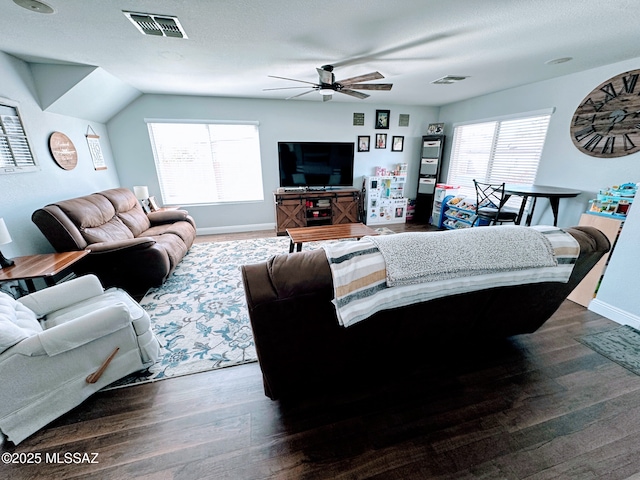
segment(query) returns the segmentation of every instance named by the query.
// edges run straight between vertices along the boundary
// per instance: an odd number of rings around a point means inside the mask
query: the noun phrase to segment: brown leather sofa
[[[349,386],[357,379],[366,378],[369,385],[395,376],[398,371],[435,360],[430,351],[438,351],[437,361],[446,362],[446,347],[459,348],[465,340],[474,343],[534,332],[556,311],[570,293],[610,247],[609,241],[598,229],[580,226],[566,229],[580,244],[580,253],[567,283],[549,282],[488,289],[438,299],[380,312],[349,327],[339,326],[332,300],[333,296],[332,277],[325,253],[322,249],[272,257],[266,262],[242,266],[242,273],[249,313],[266,395],[272,399],[303,395],[313,392],[326,395],[334,388]]]
[[[124,289],[134,296],[144,295],[149,288],[161,285],[182,259],[193,243],[196,235],[196,227],[193,219],[185,210],[170,210],[145,213],[133,192],[125,188],[115,188],[76,198],[55,202],[35,211],[32,216],[32,220],[57,252],[87,250],[91,252],[77,265],[76,274],[95,273],[105,287],[117,286]]]

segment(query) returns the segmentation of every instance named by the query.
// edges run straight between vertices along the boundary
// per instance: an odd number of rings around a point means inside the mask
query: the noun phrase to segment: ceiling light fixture
[[[319,88],[318,91],[321,95],[333,95],[334,91],[333,89],[329,88]]]
[[[46,14],[51,14],[56,12],[52,7],[48,5],[43,2],[36,0],[13,0],[15,4],[30,11],[37,13]]]

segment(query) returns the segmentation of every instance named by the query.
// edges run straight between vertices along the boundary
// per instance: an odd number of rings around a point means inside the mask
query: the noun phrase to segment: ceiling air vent
[[[463,80],[469,77],[465,76],[460,76],[448,75],[446,76],[441,78],[433,81],[430,83],[435,84],[452,84]]]
[[[139,31],[145,35],[160,36],[180,38],[188,38],[177,17],[143,13],[139,13],[123,11],[123,13],[136,27]]]

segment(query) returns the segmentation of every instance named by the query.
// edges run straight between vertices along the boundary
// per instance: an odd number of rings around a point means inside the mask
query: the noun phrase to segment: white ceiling
[[[28,11],[9,0],[0,1],[0,50],[33,63],[67,63],[96,66],[128,85],[144,93],[204,95],[282,99],[305,90],[262,91],[266,88],[298,86],[304,85],[267,77],[273,75],[317,82],[316,66],[334,64],[337,80],[379,70],[394,87],[390,92],[373,91],[366,101],[336,93],[334,101],[436,106],[640,56],[638,45],[640,18],[637,0],[339,0],[111,0],[43,0],[56,11],[48,15]],[[122,10],[177,16],[189,39],[144,36],[123,16]],[[431,85],[432,81],[447,75],[462,75],[470,78],[454,85]],[[322,97],[314,92],[291,101],[322,101]],[[544,62],[561,57],[574,57],[570,62],[550,66]]]

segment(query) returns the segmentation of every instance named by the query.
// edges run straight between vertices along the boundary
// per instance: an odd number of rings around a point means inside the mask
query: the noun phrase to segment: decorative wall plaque
[[[88,129],[91,133],[86,133],[87,142],[89,150],[94,166],[94,170],[103,170],[107,168],[101,149],[99,141],[99,137],[93,129],[89,125]]]
[[[49,139],[49,146],[50,152],[55,162],[62,168],[66,170],[71,170],[76,167],[78,159],[76,148],[71,140],[64,134],[60,132],[53,132]]]

